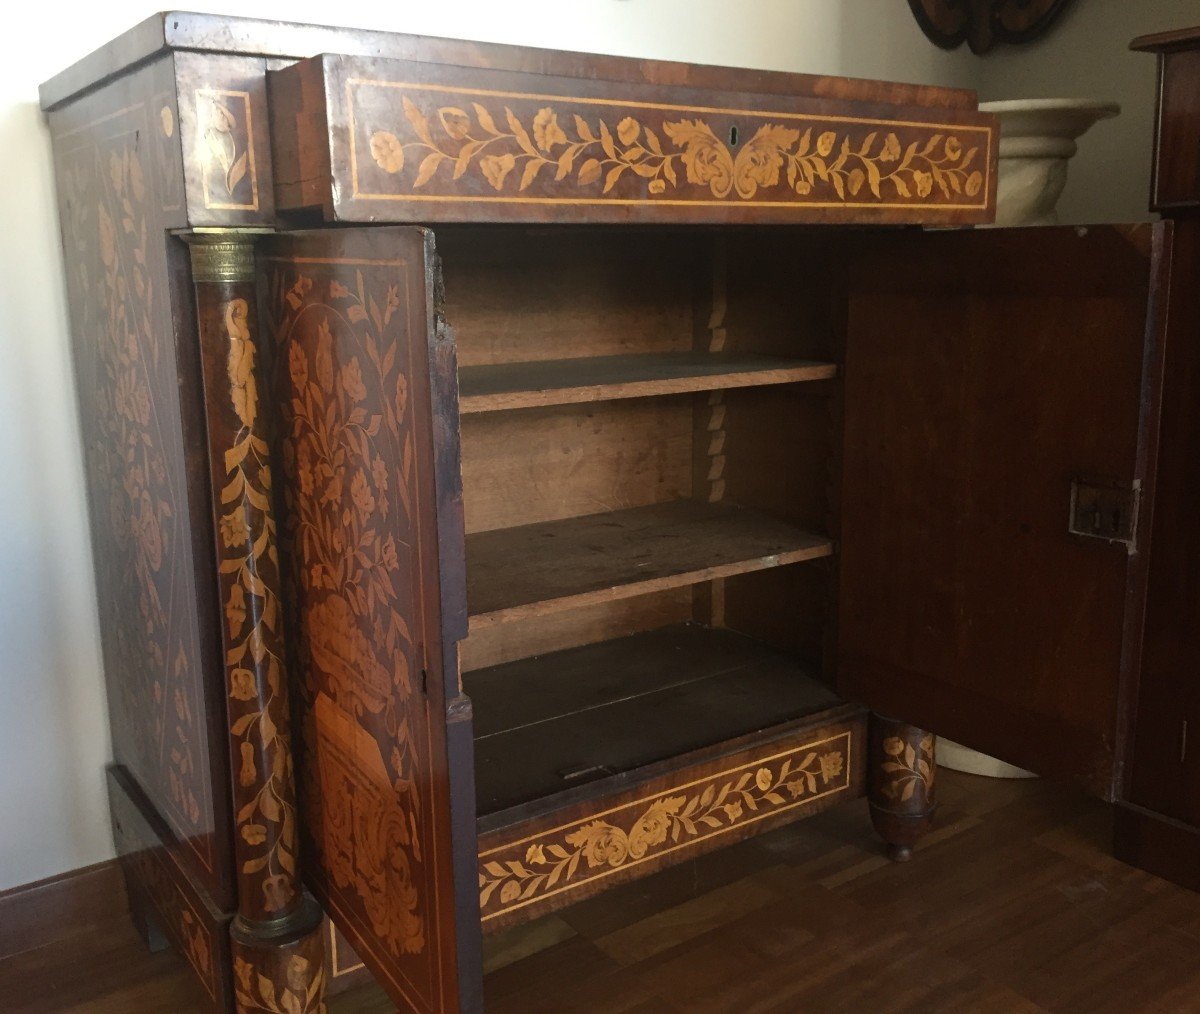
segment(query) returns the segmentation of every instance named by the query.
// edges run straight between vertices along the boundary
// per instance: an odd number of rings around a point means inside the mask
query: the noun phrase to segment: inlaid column
[[[872,713],[870,719],[868,766],[868,797],[871,816],[875,830],[886,842],[889,857],[898,862],[907,861],[920,838],[930,829],[935,812],[936,740],[932,734],[914,726]]]
[[[205,399],[210,477],[212,482],[233,799],[237,913],[231,927],[235,998],[239,1011],[285,1011],[295,1014],[324,1011],[324,963],[319,906],[300,886],[297,850],[298,831],[276,533],[271,490],[269,415],[258,396],[263,389],[258,362],[253,234],[232,229],[185,235],[190,248]]]

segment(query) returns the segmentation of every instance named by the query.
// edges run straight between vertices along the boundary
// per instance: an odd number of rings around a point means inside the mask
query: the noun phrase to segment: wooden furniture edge
[[[1195,27],[1148,34],[1134,38],[1130,43],[1129,48],[1134,51],[1149,52],[1167,52],[1179,49],[1190,48],[1200,44],[1200,25]]]
[[[1114,808],[1113,850],[1118,860],[1195,891],[1200,891],[1200,829],[1185,823],[1127,802],[1118,802]]]
[[[229,17],[178,11],[156,13],[44,82],[38,90],[43,111],[55,107],[166,50],[206,51],[289,60],[304,59],[324,52],[400,58],[473,67],[494,67],[571,74],[615,81],[656,80],[705,88],[749,87],[753,90],[945,109],[975,109],[978,97],[972,90],[781,71],[644,59],[373,30],[352,29],[255,18]],[[532,56],[537,62],[532,66],[521,65]]]

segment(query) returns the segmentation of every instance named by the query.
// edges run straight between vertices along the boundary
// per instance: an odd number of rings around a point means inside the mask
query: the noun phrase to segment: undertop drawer
[[[714,222],[975,224],[990,221],[995,213],[995,118],[968,108],[930,108],[830,98],[713,90],[426,64],[400,60],[324,55],[270,73],[272,148],[279,211],[319,208],[328,221],[429,222],[449,221],[710,223]]]

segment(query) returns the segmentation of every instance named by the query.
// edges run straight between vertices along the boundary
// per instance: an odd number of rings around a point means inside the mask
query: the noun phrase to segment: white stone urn
[[[1052,225],[1059,223],[1055,207],[1067,181],[1068,161],[1078,150],[1076,140],[1098,121],[1119,115],[1120,106],[1116,103],[1081,99],[1020,99],[980,103],[979,110],[998,115],[1000,123],[999,162],[996,226]]]

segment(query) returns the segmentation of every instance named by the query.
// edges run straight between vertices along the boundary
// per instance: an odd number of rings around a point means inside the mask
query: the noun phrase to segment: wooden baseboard
[[[0,960],[50,945],[91,929],[130,919],[127,890],[119,859],[115,858],[36,882],[0,891]],[[348,943],[326,918],[322,932],[326,942],[329,977],[328,996],[374,980]]]
[[[127,906],[125,886],[116,858],[0,892],[0,960],[56,942],[87,928],[110,922],[114,912],[123,913]]]
[[[1114,826],[1114,854],[1122,861],[1194,891],[1200,891],[1200,829],[1165,816],[1124,802],[1116,804]]]

